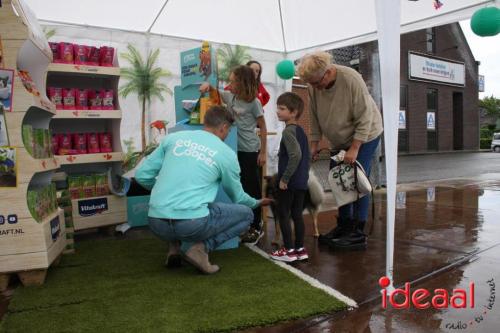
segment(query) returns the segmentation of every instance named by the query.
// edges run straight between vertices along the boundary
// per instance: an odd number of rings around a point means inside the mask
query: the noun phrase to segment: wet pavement
[[[385,191],[377,191],[375,198],[375,224],[366,251],[346,252],[335,252],[318,244],[312,233],[312,221],[306,214],[306,236],[305,243],[311,259],[307,262],[294,264],[300,270],[353,299],[360,305],[358,309],[294,321],[270,327],[248,329],[244,332],[441,332],[499,332],[500,320],[499,304],[494,304],[491,283],[500,281],[500,174],[486,174],[477,177],[399,185],[397,199],[394,268],[395,287],[401,287],[406,282],[411,282],[411,290],[426,288],[433,293],[436,288],[443,288],[450,293],[457,288],[468,288],[471,281],[475,283],[475,307],[462,309],[451,308],[418,310],[414,308],[397,310],[390,307],[382,309],[379,278],[385,275]],[[327,200],[319,217],[319,232],[326,232],[334,226],[336,211]],[[266,228],[266,235],[258,246],[267,251],[272,250],[271,240],[274,236],[274,224],[271,218]],[[8,297],[13,293],[10,289],[0,300],[0,318],[5,311]],[[146,232],[132,232],[129,237],[145,237]],[[96,236],[88,234],[79,236],[84,238]]]
[[[398,186],[398,194],[396,219],[394,269],[395,287],[402,287],[406,281],[411,283],[411,290],[426,288],[433,294],[436,288],[443,288],[451,295],[455,288],[468,288],[471,281],[475,283],[475,307],[463,309],[433,309],[419,310],[412,306],[408,309],[382,309],[378,279],[385,275],[385,213],[381,210],[385,205],[385,194],[379,190],[376,196],[376,222],[366,251],[348,252],[335,252],[318,244],[312,236],[312,224],[308,216],[304,217],[307,225],[306,246],[311,257],[308,263],[301,263],[294,266],[359,303],[359,308],[344,312],[296,321],[272,327],[250,329],[244,332],[493,332],[499,332],[500,320],[499,304],[494,304],[494,292],[490,284],[500,282],[500,174],[489,174],[470,179],[461,179],[441,181],[432,181]],[[336,212],[326,207],[319,217],[320,232],[326,232],[332,227]],[[267,225],[268,238],[259,245],[266,250],[271,250],[270,240],[274,235],[274,227],[272,222]]]

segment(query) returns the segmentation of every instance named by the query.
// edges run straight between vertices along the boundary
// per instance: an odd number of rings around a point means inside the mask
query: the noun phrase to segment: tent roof
[[[41,21],[99,27],[185,38],[250,46],[254,48],[291,54],[304,52],[313,48],[334,48],[376,39],[375,0],[351,0],[345,1],[317,0],[143,0],[139,2],[132,0],[25,0]],[[499,2],[494,0],[443,0],[444,6],[438,10],[434,9],[432,0],[409,1],[401,0],[401,19],[402,33],[466,19],[478,8]]]

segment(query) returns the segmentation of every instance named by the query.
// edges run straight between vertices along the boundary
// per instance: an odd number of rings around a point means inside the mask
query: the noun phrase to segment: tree
[[[485,97],[479,101],[479,106],[485,110],[487,115],[491,116],[495,116],[499,117],[500,115],[500,99],[496,98],[492,95],[489,97]]]
[[[149,107],[153,98],[157,98],[164,102],[163,92],[172,95],[172,91],[168,88],[166,84],[159,82],[163,78],[171,77],[171,72],[155,66],[159,55],[159,49],[149,51],[145,62],[137,49],[130,44],[127,47],[129,53],[122,53],[120,56],[131,64],[131,67],[121,69],[121,76],[129,82],[119,88],[119,92],[120,96],[125,97],[132,93],[138,94],[137,95],[142,107],[141,122],[141,135],[142,151],[146,150],[146,138],[145,134],[146,118],[146,107]]]
[[[235,67],[242,65],[251,60],[251,56],[247,52],[249,48],[243,46],[237,45],[233,48],[228,44],[224,44],[217,50],[218,70],[218,74],[220,79],[228,82],[228,80],[231,70]]]

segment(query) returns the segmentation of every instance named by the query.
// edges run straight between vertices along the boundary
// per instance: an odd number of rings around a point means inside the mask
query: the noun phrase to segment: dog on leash
[[[303,209],[307,209],[313,219],[314,231],[314,237],[319,237],[318,222],[318,216],[320,208],[325,199],[323,187],[322,186],[312,170],[309,170],[308,188],[304,200],[304,205]],[[274,199],[274,202],[270,206],[275,222],[275,235],[272,244],[280,245],[280,234],[281,236],[277,211],[277,207],[279,198],[278,194],[279,188],[279,180],[276,174],[274,176],[266,176],[265,197]]]

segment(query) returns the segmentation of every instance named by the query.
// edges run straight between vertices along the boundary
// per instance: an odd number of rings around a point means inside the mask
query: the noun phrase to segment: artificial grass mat
[[[89,241],[78,243],[77,254],[64,256],[60,266],[49,269],[45,285],[38,287],[21,287],[16,289],[7,312],[0,325],[0,332],[207,332],[229,331],[254,326],[266,325],[286,320],[300,318],[345,309],[345,304],[324,292],[309,285],[292,274],[254,253],[245,246],[235,250],[217,251],[211,254],[211,261],[221,266],[221,272],[211,276],[202,275],[185,263],[182,268],[171,270],[164,268],[167,244],[155,239]]]

